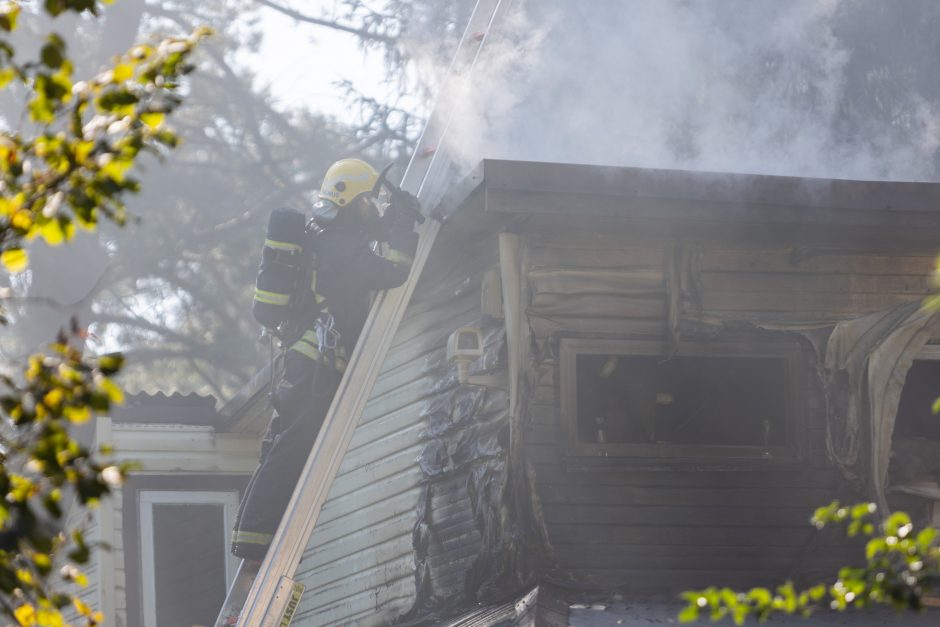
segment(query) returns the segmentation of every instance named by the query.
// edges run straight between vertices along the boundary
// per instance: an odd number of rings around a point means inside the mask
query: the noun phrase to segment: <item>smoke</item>
[[[918,47],[931,46],[929,19],[940,19],[937,9],[927,2],[906,3],[902,9],[889,0],[841,2],[837,0],[726,0],[715,2],[623,0],[616,2],[575,2],[571,0],[517,0],[488,39],[469,94],[462,95],[448,141],[459,163],[469,167],[483,157],[859,179],[940,180],[935,156],[940,145],[940,107],[924,83],[936,84],[934,57],[918,57]]]

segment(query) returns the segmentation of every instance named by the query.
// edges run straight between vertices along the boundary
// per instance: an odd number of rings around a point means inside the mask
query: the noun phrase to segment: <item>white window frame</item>
[[[219,531],[223,537],[223,542],[227,547],[230,531],[234,525],[239,499],[238,491],[178,491],[147,489],[142,489],[139,493],[142,598],[144,627],[156,627],[156,591],[154,541],[153,505],[221,505],[223,509],[223,526]],[[225,571],[227,589],[231,586],[237,567],[237,558],[226,550]]]

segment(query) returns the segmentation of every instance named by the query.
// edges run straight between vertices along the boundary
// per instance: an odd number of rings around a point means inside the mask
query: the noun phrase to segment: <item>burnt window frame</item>
[[[801,431],[803,389],[800,384],[802,373],[802,351],[798,342],[764,338],[759,335],[736,339],[683,341],[675,353],[676,357],[739,357],[781,359],[786,363],[785,399],[784,418],[786,426],[785,444],[774,446],[732,445],[711,444],[695,445],[660,443],[612,443],[580,442],[578,436],[577,355],[664,356],[667,352],[664,341],[641,339],[561,337],[558,344],[558,364],[560,423],[564,436],[566,456],[571,458],[631,461],[656,468],[662,464],[734,462],[746,465],[795,462],[800,458],[799,435]]]

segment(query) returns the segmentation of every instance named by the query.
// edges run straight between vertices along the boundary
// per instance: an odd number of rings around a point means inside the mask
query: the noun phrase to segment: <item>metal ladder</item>
[[[440,220],[430,219],[418,228],[419,244],[408,280],[400,287],[378,294],[342,380],[264,560],[256,569],[241,564],[216,622],[216,627],[288,627],[304,588],[292,579],[315,527],[319,514],[362,413],[441,226]],[[401,187],[416,194],[426,210],[437,206],[454,177],[454,162],[449,156],[444,141],[455,112],[455,104],[472,88],[471,75],[499,13],[513,0],[478,0],[458,47],[433,112],[423,132],[404,176]]]
[[[248,595],[252,583],[257,575],[260,562],[250,562],[246,560],[240,560],[232,583],[228,590],[225,600],[215,623],[215,627],[231,627],[237,624],[238,616]]]

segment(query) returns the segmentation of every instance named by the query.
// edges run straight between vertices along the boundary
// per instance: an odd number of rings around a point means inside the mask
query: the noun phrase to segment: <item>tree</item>
[[[862,503],[848,507],[834,501],[830,505],[817,509],[811,521],[819,530],[828,524],[845,524],[850,537],[860,536],[868,538],[865,548],[865,565],[841,568],[835,581],[829,585],[820,584],[798,591],[790,581],[772,590],[760,587],[744,592],[712,587],[704,590],[683,592],[682,596],[687,603],[679,616],[681,622],[694,622],[704,613],[714,622],[730,617],[738,626],[751,616],[763,621],[775,614],[799,614],[807,616],[819,609],[845,610],[850,607],[863,608],[877,604],[889,604],[899,609],[922,610],[924,595],[940,590],[940,547],[935,542],[936,530],[930,527],[917,530],[906,513],[896,512],[880,523],[875,520],[876,506],[872,503]]]
[[[44,39],[35,58],[22,61],[11,39],[20,21],[39,22],[40,15],[27,13],[16,2],[5,2],[0,8],[0,88],[26,99],[24,122],[0,134],[0,261],[11,274],[24,271],[30,262],[24,244],[35,239],[54,247],[73,239],[77,229],[94,231],[102,220],[120,225],[127,219],[123,197],[140,189],[132,170],[144,154],[163,155],[178,144],[178,136],[166,126],[166,117],[180,105],[181,78],[193,69],[189,58],[207,31],[198,29],[188,36],[137,44],[95,76],[77,82],[64,38],[52,31]],[[61,610],[70,603],[89,625],[101,623],[101,615],[65,591],[68,584],[83,584],[85,577],[78,568],[90,555],[80,529],[61,530],[65,500],[74,498],[81,507],[91,507],[121,482],[128,467],[112,463],[107,448],[94,452],[74,438],[70,428],[121,401],[122,393],[111,378],[123,367],[120,355],[85,357],[81,350],[87,334],[74,320],[69,331],[60,333],[47,354],[34,354],[19,374],[0,375],[2,422],[0,426],[0,490],[5,497],[0,503],[0,612],[19,625],[63,625]],[[94,0],[44,0],[45,16],[97,16],[101,6]]]
[[[242,51],[251,49],[259,34],[252,15],[272,9],[254,0],[225,0],[220,2],[123,0],[112,8],[124,10],[118,20],[111,9],[99,20],[76,23],[72,46],[85,52],[75,66],[96,67],[103,59],[99,43],[113,37],[113,32],[132,33],[148,30],[186,34],[197,24],[208,24],[220,35],[207,44],[199,75],[189,82],[186,108],[175,115],[175,126],[187,139],[170,162],[141,173],[142,191],[128,203],[128,215],[147,215],[146,228],[118,230],[107,224],[77,248],[35,251],[32,277],[15,282],[10,312],[14,325],[0,346],[7,356],[24,357],[70,314],[78,314],[94,335],[88,342],[98,350],[122,349],[127,359],[120,379],[125,388],[196,391],[226,398],[246,382],[269,357],[268,348],[257,343],[259,328],[250,313],[251,292],[268,212],[278,206],[310,207],[326,167],[339,156],[359,156],[375,162],[406,162],[421,121],[394,102],[379,102],[350,92],[351,104],[358,111],[355,122],[337,121],[316,113],[316,102],[276,103],[240,62]],[[409,41],[450,41],[460,34],[451,21],[465,18],[453,7],[469,4],[465,1],[402,3],[394,11],[410,11],[406,20],[380,20],[363,7],[348,15],[345,1],[319,24],[298,19],[298,29],[357,28],[366,23],[388,34],[381,45],[411,50]],[[61,273],[63,267],[98,268],[82,278]],[[63,286],[82,281],[88,286],[65,299]],[[15,122],[17,113],[0,113]],[[74,262],[55,259],[63,253]]]

